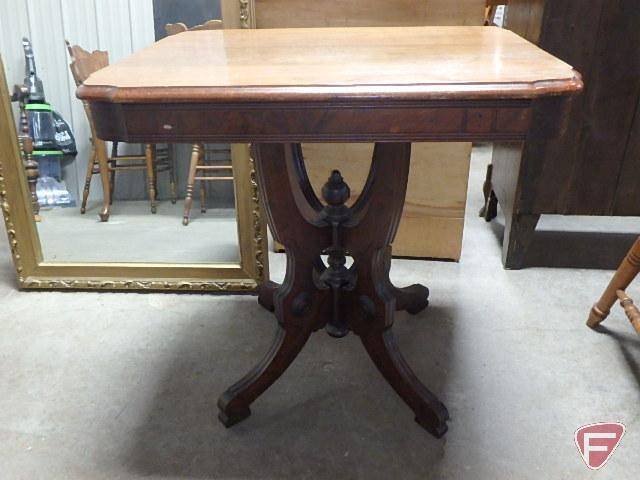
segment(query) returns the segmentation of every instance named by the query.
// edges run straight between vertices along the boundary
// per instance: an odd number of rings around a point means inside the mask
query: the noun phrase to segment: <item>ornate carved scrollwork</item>
[[[263,251],[264,237],[265,239],[264,224],[260,203],[258,186],[256,177],[255,162],[254,158],[250,154],[249,158],[250,164],[250,177],[251,195],[252,211],[253,233],[253,240],[255,255],[256,276],[259,282],[265,280],[265,269],[264,262],[266,252]]]
[[[23,286],[24,280],[23,273],[24,269],[20,252],[19,243],[17,239],[16,231],[11,216],[11,212],[9,204],[7,200],[7,194],[4,174],[1,158],[0,161],[0,205],[2,209],[4,219],[9,242],[10,249],[17,275],[19,284]]]
[[[332,315],[327,321],[325,328],[329,335],[339,338],[348,334],[349,328],[341,308],[341,292],[352,290],[356,282],[355,267],[346,268],[346,257],[348,253],[341,240],[341,231],[343,224],[349,221],[352,217],[351,209],[345,205],[350,196],[350,189],[338,170],[334,170],[322,190],[322,195],[327,204],[322,210],[321,217],[331,227],[331,245],[323,252],[328,255],[327,267],[321,274],[319,278],[322,283],[331,289],[332,299]]]
[[[0,206],[5,223],[10,249],[17,275],[18,284],[20,288],[31,289],[65,289],[86,290],[91,289],[108,290],[163,291],[240,292],[250,292],[256,290],[256,280],[202,281],[193,281],[180,279],[164,281],[139,278],[128,278],[115,280],[88,278],[75,279],[57,278],[35,278],[25,275],[21,252],[21,245],[12,216],[12,212],[7,198],[6,179],[3,168],[4,159],[0,158]],[[250,164],[251,205],[253,228],[253,241],[256,276],[258,281],[264,280],[265,273],[263,241],[265,232],[256,177],[255,162],[251,157]]]

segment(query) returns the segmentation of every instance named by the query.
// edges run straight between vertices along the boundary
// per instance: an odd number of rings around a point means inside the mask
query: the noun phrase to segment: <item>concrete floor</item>
[[[535,268],[505,272],[500,263],[499,224],[488,226],[477,217],[485,157],[473,160],[462,263],[395,260],[391,274],[400,286],[420,281],[431,288],[431,306],[418,316],[399,314],[394,327],[402,350],[420,379],[448,405],[452,418],[447,436],[437,441],[416,425],[410,412],[378,374],[354,335],[337,342],[321,332],[316,334],[288,372],[254,404],[252,417],[228,431],[215,420],[217,396],[260,359],[269,346],[274,325],[271,315],[259,308],[254,297],[205,295],[17,292],[4,236],[0,243],[0,479],[265,479],[270,478],[357,479],[636,479],[640,474],[640,341],[617,308],[601,334],[584,327],[586,314],[612,274],[605,270]],[[600,421],[623,421],[628,431],[608,465],[594,473],[583,464],[574,443],[574,431],[581,425]],[[576,249],[557,239],[546,247],[547,256],[566,263]],[[613,257],[621,255],[626,244],[615,250],[620,234],[604,248]],[[283,274],[282,254],[271,257],[275,277]],[[570,225],[551,219],[550,227]],[[637,285],[630,291],[640,299]]]

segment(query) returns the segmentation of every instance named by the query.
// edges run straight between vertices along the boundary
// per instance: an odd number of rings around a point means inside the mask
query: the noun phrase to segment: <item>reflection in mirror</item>
[[[81,213],[82,194],[78,194],[79,184],[72,187],[72,204],[64,206],[55,205],[56,194],[45,195],[41,193],[40,220],[37,225],[45,261],[101,262],[238,263],[240,259],[233,184],[229,164],[229,145],[205,145],[198,159],[199,166],[212,168],[194,170],[195,175],[189,173],[192,148],[186,145],[156,146],[150,156],[153,163],[151,175],[158,173],[150,189],[146,168],[136,170],[144,157],[144,147],[137,145],[119,145],[118,149],[126,152],[127,158],[138,158],[127,163],[119,157],[110,163],[119,162],[125,166],[121,171],[118,166],[109,171],[109,187],[113,193],[108,221],[100,221],[99,213],[103,210],[103,202],[99,166],[94,167],[95,175],[88,173],[90,186],[84,214]],[[189,190],[197,196],[190,209],[186,204]],[[154,214],[150,206],[149,191],[155,191]],[[62,174],[60,180],[68,186],[68,181]],[[175,180],[175,193],[171,184],[172,176]],[[165,174],[159,167],[165,163]],[[214,176],[215,181],[203,180]]]
[[[243,291],[252,291],[268,274],[266,226],[259,205],[254,169],[247,145],[167,145],[113,144],[94,137],[88,109],[75,95],[77,86],[95,69],[120,60],[164,37],[166,24],[218,25],[219,5],[209,0],[143,0],[132,2],[69,0],[62,9],[59,2],[39,2],[37,16],[28,2],[12,2],[13,14],[0,16],[0,123],[17,125],[21,148],[30,147],[32,153],[19,156],[14,128],[0,129],[0,184],[4,179],[4,217],[21,288]],[[22,107],[15,93],[25,94]],[[218,180],[201,180],[214,175]],[[9,104],[10,92],[16,98]]]
[[[229,145],[138,145],[104,142],[95,136],[89,106],[71,95],[73,87],[65,99],[71,105],[68,114],[58,113],[46,93],[46,84],[36,67],[36,53],[27,37],[22,42],[25,72],[24,85],[16,90],[19,102],[19,126],[31,151],[24,158],[29,186],[34,195],[34,214],[44,262],[109,263],[134,263],[240,264],[238,223],[235,206],[234,176]],[[77,87],[93,73],[109,64],[109,52],[97,50],[90,52],[78,46],[67,43],[71,75]],[[68,74],[57,67],[45,73],[47,79]]]

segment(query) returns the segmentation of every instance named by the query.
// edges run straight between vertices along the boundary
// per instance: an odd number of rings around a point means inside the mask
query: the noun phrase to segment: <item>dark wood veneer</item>
[[[532,105],[547,101],[512,100],[503,102],[489,101],[447,102],[402,102],[384,105],[376,105],[352,103],[307,105],[291,104],[234,104],[210,106],[203,104],[180,104],[164,105],[92,103],[98,135],[105,140],[190,142],[195,140],[240,142],[247,141],[273,142],[300,141],[424,141],[435,140],[444,141],[496,140],[509,141],[525,139],[531,123]],[[555,107],[562,110],[567,97],[557,97],[561,104]]]

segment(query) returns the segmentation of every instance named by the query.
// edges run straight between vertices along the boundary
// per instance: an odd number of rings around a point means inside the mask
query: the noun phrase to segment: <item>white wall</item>
[[[21,40],[23,36],[30,38],[33,46],[39,77],[43,80],[47,100],[72,126],[75,135],[79,153],[75,161],[66,166],[65,175],[69,187],[76,198],[84,181],[89,149],[89,128],[81,102],[75,96],[75,85],[68,67],[69,61],[64,43],[65,39],[88,50],[100,49],[108,51],[112,62],[154,42],[153,0],[0,0],[0,52],[5,66],[10,92],[14,84],[23,84],[24,72],[24,58]],[[140,190],[144,196],[143,172],[131,172],[131,177],[140,174],[140,179],[128,177],[122,187],[126,190]],[[97,176],[92,183],[92,198],[97,199],[103,197]],[[119,188],[121,194],[134,192],[124,192]]]

